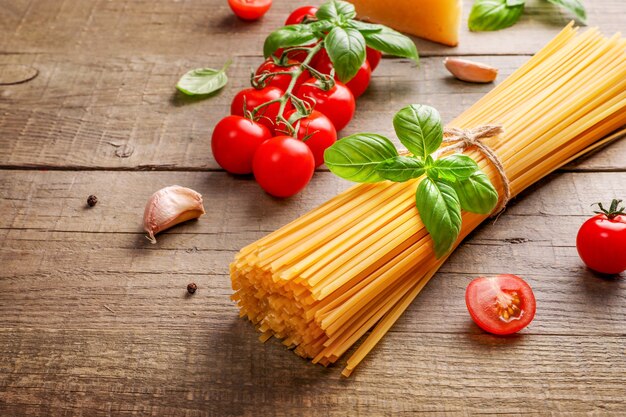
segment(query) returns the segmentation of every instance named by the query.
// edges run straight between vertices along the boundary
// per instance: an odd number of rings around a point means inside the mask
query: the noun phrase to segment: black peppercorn
[[[197,285],[194,283],[189,283],[187,287],[187,290],[189,294],[193,294],[195,293],[197,289]]]
[[[90,195],[87,200],[87,203],[89,207],[92,207],[96,205],[98,201],[97,197],[94,195]]]

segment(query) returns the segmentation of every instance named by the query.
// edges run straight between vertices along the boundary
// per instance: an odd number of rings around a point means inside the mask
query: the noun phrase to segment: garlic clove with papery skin
[[[449,72],[457,78],[463,81],[475,83],[489,83],[494,81],[498,74],[498,69],[482,63],[458,58],[445,58],[444,65]]]
[[[154,244],[156,243],[155,235],[160,232],[180,223],[202,216],[205,212],[201,194],[191,189],[177,185],[173,185],[159,190],[151,196],[145,208],[144,215],[144,229],[148,234],[147,238]]]

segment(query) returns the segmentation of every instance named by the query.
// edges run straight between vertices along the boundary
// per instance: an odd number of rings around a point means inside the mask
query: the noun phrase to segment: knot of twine
[[[511,197],[510,183],[502,163],[499,158],[492,149],[483,142],[483,140],[496,136],[504,132],[502,126],[496,125],[484,125],[473,129],[444,128],[443,144],[451,144],[439,150],[439,153],[459,151],[461,152],[470,147],[474,146],[487,157],[494,166],[501,178],[504,190],[504,194],[500,202],[492,212],[492,216],[496,215],[505,209]]]

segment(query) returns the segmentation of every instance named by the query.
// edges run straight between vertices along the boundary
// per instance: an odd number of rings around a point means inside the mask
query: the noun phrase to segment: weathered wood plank
[[[0,20],[4,23],[0,30],[0,52],[35,53],[46,52],[91,55],[96,51],[100,55],[133,57],[152,54],[163,55],[179,55],[182,49],[189,56],[206,56],[217,52],[232,56],[260,55],[264,38],[273,30],[282,25],[290,11],[300,4],[284,0],[276,0],[268,14],[258,22],[248,23],[238,20],[224,1],[188,0],[184,2],[133,0],[104,1],[94,0],[77,2],[63,1],[21,0],[12,2],[0,10]],[[513,27],[496,33],[471,33],[466,27],[472,0],[465,0],[460,45],[454,49],[415,38],[418,49],[423,56],[490,54],[533,54],[573,18],[546,1],[532,0],[527,2],[526,11],[520,22]],[[613,33],[624,29],[625,4],[620,0],[595,0],[584,3],[588,10],[590,25],[599,27],[607,33]],[[322,4],[321,0],[314,0],[307,4]]]
[[[228,297],[231,293],[227,267],[237,250],[322,202],[347,184],[327,173],[318,173],[316,182],[300,195],[290,200],[276,200],[264,195],[252,181],[231,179],[222,173],[20,172],[12,173],[0,190],[0,212],[5,213],[0,224],[0,326],[51,329],[141,328],[145,326],[173,329],[184,327],[179,318],[185,316],[185,323],[222,329],[225,325],[222,319],[237,315]],[[453,256],[415,304],[415,318],[395,327],[394,332],[481,333],[477,328],[470,326],[463,300],[464,289],[470,279],[481,274],[516,273],[525,277],[535,289],[540,307],[538,317],[526,333],[544,335],[625,335],[626,329],[622,319],[626,313],[625,280],[608,281],[598,278],[584,268],[576,253],[574,242],[577,229],[589,213],[588,201],[599,201],[626,194],[626,176],[622,173],[572,173],[553,176],[514,203],[496,224],[487,223],[473,234]],[[141,215],[150,187],[159,187],[172,180],[197,189],[205,195],[208,214],[196,222],[182,225],[161,236],[156,245],[149,244],[141,230]],[[99,204],[92,208],[85,208],[84,198],[96,184],[102,184]],[[196,281],[201,288],[192,301],[185,297],[186,283]],[[255,201],[253,205],[241,205],[242,201]]]
[[[230,102],[237,91],[249,85],[250,68],[256,67],[261,59],[254,57],[238,57],[230,69],[231,83],[216,96],[203,100],[185,98],[173,88],[178,78],[188,68],[206,65],[220,68],[225,58],[217,56],[199,59],[180,58],[175,60],[160,56],[145,56],[133,58],[92,58],[36,54],[32,55],[0,55],[0,62],[9,65],[32,65],[40,71],[39,76],[28,83],[6,86],[0,94],[0,167],[41,167],[131,169],[219,169],[210,152],[211,133],[215,124],[229,112]],[[405,60],[386,60],[375,73],[371,87],[359,101],[355,119],[342,133],[346,135],[367,130],[394,137],[391,120],[396,110],[409,103],[424,103],[438,108],[445,120],[450,120],[476,101],[491,89],[493,85],[473,85],[453,79],[442,65],[440,58],[426,58],[419,68]],[[576,165],[577,170],[610,169],[626,169],[626,141],[622,141]],[[527,56],[492,56],[480,60],[501,68],[501,81],[526,60]],[[120,152],[122,145],[132,152]]]
[[[620,414],[623,404],[623,373],[626,369],[623,337],[604,337],[600,346],[597,338],[525,335],[504,339],[485,335],[413,334],[395,334],[385,340],[372,354],[372,359],[348,380],[341,380],[338,371],[306,363],[276,343],[260,344],[242,320],[231,318],[229,328],[219,329],[189,325],[174,334],[151,328],[127,330],[36,331],[25,329],[0,329],[0,350],[9,359],[0,365],[5,376],[0,384],[0,392],[7,401],[0,409],[10,416],[101,415],[256,416],[261,415],[284,416],[410,416],[423,413],[456,414],[520,414],[573,413]],[[41,349],[42,340],[46,341],[46,350]],[[404,316],[403,321],[415,318]]]

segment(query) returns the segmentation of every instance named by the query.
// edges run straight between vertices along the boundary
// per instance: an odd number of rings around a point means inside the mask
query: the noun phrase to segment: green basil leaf
[[[385,26],[379,24],[375,24],[361,21],[357,20],[353,20],[348,22],[348,26],[358,30],[363,34],[370,32],[380,32]]]
[[[580,0],[547,0],[551,3],[562,7],[568,10],[574,14],[582,23],[587,24],[587,17],[585,8]]]
[[[511,26],[517,22],[520,18],[524,9],[524,3],[512,6],[507,5],[507,0],[475,0],[470,13],[468,25],[470,30],[475,31],[492,31],[506,28]]]
[[[345,19],[354,19],[356,16],[355,6],[350,3],[343,1],[330,0],[329,2],[322,4],[316,13],[316,17],[321,20],[339,20],[341,16]]]
[[[366,45],[363,36],[358,30],[351,28],[334,27],[327,36],[325,42],[325,47],[327,52],[334,67],[339,80],[345,83],[354,77],[359,70],[366,58]]]
[[[460,154],[456,154],[438,159],[434,162],[433,167],[438,175],[446,179],[450,179],[454,180],[467,178],[479,169],[478,165],[473,159],[466,155]]]
[[[457,181],[451,185],[455,190],[460,201],[461,207],[466,211],[479,214],[488,214],[492,212],[496,205],[499,197],[497,192],[488,177],[481,171],[476,171],[469,177]]]
[[[313,32],[318,33],[320,32],[323,33],[329,32],[334,26],[332,22],[325,20],[318,20],[320,21],[313,22],[308,24],[308,25]]]
[[[454,189],[448,184],[442,181],[426,178],[420,182],[417,189],[416,196],[416,204],[421,218],[434,243],[435,254],[438,258],[446,254],[451,248],[459,236],[462,221],[460,201]]]
[[[424,165],[424,161],[418,158],[403,156],[395,156],[397,157],[381,162],[376,168],[376,170],[381,177],[396,182],[404,182],[410,179],[421,177],[425,172]]]
[[[356,21],[351,21],[351,26],[360,31],[365,39],[367,46],[386,54],[410,59],[419,62],[419,55],[415,43],[408,37],[383,25],[377,25]]]
[[[224,87],[228,83],[228,78],[225,71],[230,64],[229,61],[222,69],[218,70],[210,68],[200,68],[189,71],[181,77],[176,85],[176,88],[183,93],[187,95],[205,95],[213,93]]]
[[[273,54],[277,49],[281,48],[304,45],[317,40],[317,36],[313,32],[310,25],[301,24],[285,26],[273,32],[266,38],[263,49],[264,49],[264,55],[266,58]]]
[[[385,179],[375,170],[379,163],[398,155],[397,151],[391,141],[383,136],[375,134],[356,134],[342,139],[336,142],[324,151],[324,158],[326,166],[336,175],[340,177],[354,182],[369,183],[378,182]]]
[[[428,106],[413,104],[402,109],[394,116],[393,123],[395,131],[401,143],[415,156],[425,159],[441,145],[443,137],[443,131],[441,118],[437,110]]]
[[[507,0],[506,3],[507,6],[510,7],[522,5],[524,5],[526,0]]]

